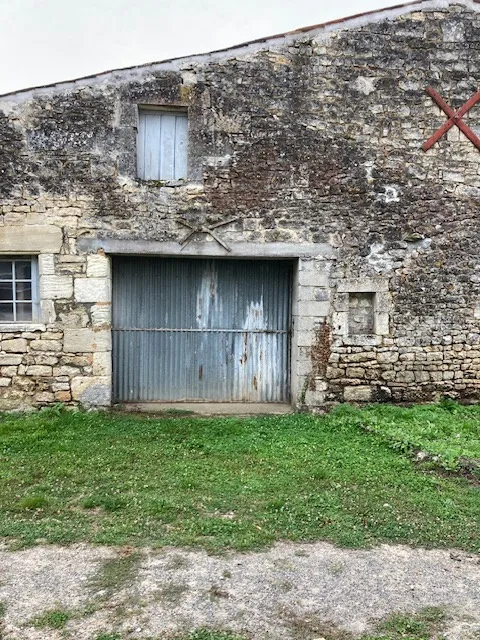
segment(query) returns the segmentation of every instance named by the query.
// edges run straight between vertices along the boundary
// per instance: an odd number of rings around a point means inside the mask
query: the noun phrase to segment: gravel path
[[[123,638],[163,638],[180,631],[189,631],[204,626],[242,632],[256,639],[312,639],[321,637],[326,622],[357,634],[365,631],[375,620],[397,611],[412,612],[431,605],[445,607],[449,617],[447,637],[451,640],[480,638],[480,556],[455,551],[412,549],[405,546],[383,546],[370,550],[345,550],[325,543],[301,544],[280,543],[265,552],[209,556],[205,552],[171,549],[139,551],[82,545],[66,547],[39,546],[20,551],[10,551],[0,546],[0,599],[5,609],[0,638],[20,640],[93,640],[101,633],[120,633]],[[71,616],[63,630],[33,627],[32,619],[51,609],[67,611]]]

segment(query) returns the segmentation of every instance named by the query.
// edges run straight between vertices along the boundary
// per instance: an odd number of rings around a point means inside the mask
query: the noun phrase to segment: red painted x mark
[[[480,150],[480,138],[463,122],[462,118],[480,99],[480,89],[458,110],[454,111],[438,93],[433,88],[429,87],[426,91],[449,118],[438,130],[435,134],[430,137],[425,143],[422,148],[426,152],[447,133],[455,124],[475,146]]]

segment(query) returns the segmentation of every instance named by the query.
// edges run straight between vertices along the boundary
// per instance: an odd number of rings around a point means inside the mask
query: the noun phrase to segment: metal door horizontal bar
[[[116,332],[127,332],[131,331],[144,332],[171,332],[194,333],[226,333],[249,334],[288,334],[291,332],[287,330],[249,329],[203,329],[205,328],[198,329],[176,328],[113,328],[112,330]]]

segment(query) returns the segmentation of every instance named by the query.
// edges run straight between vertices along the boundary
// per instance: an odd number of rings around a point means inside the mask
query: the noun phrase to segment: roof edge
[[[315,31],[325,30],[332,31],[337,27],[346,26],[359,20],[384,14],[395,13],[394,17],[408,13],[416,7],[435,8],[444,8],[456,4],[467,6],[480,11],[480,7],[476,6],[480,4],[480,0],[411,0],[411,1],[382,8],[359,13],[325,22],[296,29],[283,33],[263,37],[208,52],[199,53],[129,66],[112,69],[75,78],[11,91],[0,95],[0,99],[17,96],[44,89],[52,89],[56,87],[70,86],[94,79],[101,79],[107,76],[117,73],[140,70],[157,66],[185,62],[192,60],[216,56],[220,54],[248,49],[260,44],[264,44],[274,41],[282,40]]]

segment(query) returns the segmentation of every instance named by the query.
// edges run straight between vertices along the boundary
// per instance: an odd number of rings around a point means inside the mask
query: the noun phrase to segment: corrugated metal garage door
[[[114,397],[117,402],[190,401],[284,402],[289,400],[289,373],[290,311],[292,264],[286,261],[270,261],[118,257],[113,260],[113,326]]]

